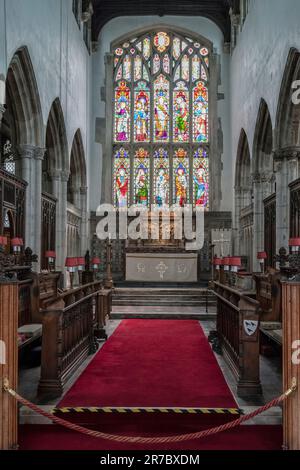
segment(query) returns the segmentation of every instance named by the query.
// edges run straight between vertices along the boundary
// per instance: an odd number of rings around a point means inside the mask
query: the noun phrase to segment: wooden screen
[[[8,242],[13,237],[17,237],[25,239],[25,205],[26,183],[18,178],[2,169],[0,169],[0,205],[1,209],[0,214],[0,232],[8,237]],[[8,252],[11,247],[8,246]]]
[[[45,257],[46,251],[55,251],[56,217],[56,208],[57,200],[52,196],[43,192],[42,197],[42,227],[41,250],[41,269],[45,271],[48,267],[48,263]]]

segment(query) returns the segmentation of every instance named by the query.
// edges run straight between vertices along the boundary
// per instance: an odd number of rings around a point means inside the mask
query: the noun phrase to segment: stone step
[[[193,300],[171,299],[166,300],[166,299],[156,299],[151,300],[147,299],[143,299],[137,300],[138,299],[122,300],[113,300],[112,305],[115,306],[123,306],[130,305],[139,306],[137,305],[144,306],[148,306],[146,305],[153,306],[158,305],[167,306],[204,306],[209,305],[207,306],[215,307],[215,302],[209,302]]]
[[[205,301],[207,300],[212,301],[216,301],[216,300],[215,296],[196,295],[178,294],[169,295],[159,294],[159,293],[155,295],[144,294],[146,295],[140,295],[118,294],[114,294],[113,297],[115,299],[125,300],[136,299],[147,299],[151,300],[160,299],[172,300],[173,299],[194,300],[201,300]]]
[[[114,288],[114,295],[132,295],[136,296],[141,295],[172,295],[176,294],[181,295],[209,295],[214,296],[213,292],[207,289],[195,288],[194,289],[188,288],[174,288],[170,289],[164,288],[165,289],[159,288]]]
[[[115,320],[120,319],[182,319],[186,320],[190,319],[197,320],[216,320],[216,309],[209,309],[207,313],[204,308],[190,307],[182,308],[175,307],[147,306],[121,306],[112,308],[111,318]]]

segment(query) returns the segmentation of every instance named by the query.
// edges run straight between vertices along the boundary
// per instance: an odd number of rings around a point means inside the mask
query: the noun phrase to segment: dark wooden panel
[[[291,238],[295,238],[300,237],[300,179],[293,183],[290,187],[291,192],[290,195],[290,234]]]
[[[264,201],[264,236],[265,250],[267,254],[267,266],[275,268],[276,264],[274,258],[276,254],[276,195],[272,195],[272,196]]]

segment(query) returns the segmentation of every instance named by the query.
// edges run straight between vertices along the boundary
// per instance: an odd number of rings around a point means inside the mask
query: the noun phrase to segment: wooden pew
[[[96,352],[97,347],[94,332],[101,331],[104,337],[105,316],[110,314],[110,291],[103,289],[101,282],[95,282],[63,293],[55,299],[50,299],[44,303],[43,316],[43,327],[41,373],[38,391],[39,395],[44,395],[56,397],[62,394],[66,383],[75,371],[90,354]]]
[[[237,392],[238,396],[255,396],[261,394],[262,390],[260,380],[259,357],[259,303],[244,292],[238,290],[222,284],[218,282],[214,282],[214,291],[217,298],[217,331],[220,344],[225,360],[231,369],[237,381]]]
[[[257,273],[253,274],[256,286],[256,298],[260,305],[260,318],[261,322],[260,326],[261,338],[261,353],[267,355],[274,354],[274,348],[280,348],[282,343],[282,300],[281,277],[281,272],[271,269],[266,273]]]

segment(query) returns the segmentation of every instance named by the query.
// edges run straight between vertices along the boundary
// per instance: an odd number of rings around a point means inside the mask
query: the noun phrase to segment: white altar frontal
[[[197,282],[197,262],[198,254],[182,253],[128,253],[126,256],[126,281],[147,282],[169,282],[188,283]]]

